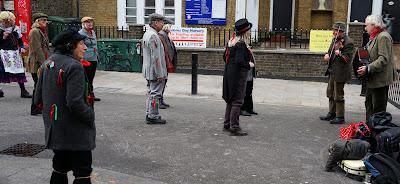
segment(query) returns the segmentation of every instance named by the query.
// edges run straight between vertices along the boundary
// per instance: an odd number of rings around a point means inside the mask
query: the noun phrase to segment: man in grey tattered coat
[[[148,91],[146,105],[146,122],[149,124],[165,124],[166,122],[159,113],[160,100],[167,76],[167,72],[164,49],[158,32],[161,30],[164,25],[165,16],[154,13],[149,16],[150,21],[142,40],[143,54],[143,69],[142,67],[143,74],[146,79],[148,83]]]

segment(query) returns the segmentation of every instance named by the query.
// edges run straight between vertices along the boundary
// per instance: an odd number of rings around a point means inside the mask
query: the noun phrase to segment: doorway
[[[270,0],[273,4],[272,15],[272,29],[291,29],[293,24],[293,14],[294,0]]]

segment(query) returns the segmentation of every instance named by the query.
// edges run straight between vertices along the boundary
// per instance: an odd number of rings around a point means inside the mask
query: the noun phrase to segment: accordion
[[[357,49],[357,52],[354,58],[353,63],[353,71],[355,76],[360,79],[365,79],[366,76],[360,76],[357,72],[358,68],[362,66],[367,66],[372,62],[368,51],[366,47],[362,47]]]

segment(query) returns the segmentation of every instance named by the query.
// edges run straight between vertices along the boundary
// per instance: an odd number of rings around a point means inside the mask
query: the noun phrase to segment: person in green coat
[[[365,28],[370,36],[367,46],[371,62],[368,66],[362,66],[358,68],[357,73],[360,75],[366,75],[368,80],[367,85],[365,100],[366,114],[366,119],[367,123],[372,114],[383,111],[386,111],[388,96],[389,85],[392,84],[396,76],[394,64],[392,57],[392,48],[393,40],[389,33],[384,30],[385,25],[380,15],[368,15],[365,21],[366,26]]]
[[[328,78],[328,84],[326,93],[329,100],[329,113],[325,116],[320,116],[320,120],[330,121],[331,124],[341,124],[345,123],[345,113],[344,86],[347,81],[351,79],[351,75],[352,67],[351,62],[354,56],[354,45],[352,40],[346,34],[346,24],[343,22],[335,22],[332,27],[334,39],[333,37],[328,53],[325,54],[324,59],[328,63],[328,67],[325,74]]]

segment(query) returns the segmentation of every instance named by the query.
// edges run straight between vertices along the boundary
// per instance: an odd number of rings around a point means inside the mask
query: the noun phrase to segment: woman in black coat
[[[55,53],[46,60],[38,70],[39,77],[35,92],[34,103],[38,106],[43,108],[43,117],[45,128],[45,134],[46,148],[52,149],[54,153],[53,162],[53,171],[50,184],[68,184],[67,172],[72,170],[75,177],[74,184],[91,184],[90,175],[92,171],[92,151],[95,147],[95,134],[96,134],[94,121],[93,98],[92,94],[88,85],[88,81],[85,75],[84,69],[79,60],[83,58],[84,53],[87,48],[82,40],[86,37],[73,30],[66,30],[57,35],[52,43],[55,48]]]
[[[250,31],[252,24],[248,22],[246,18],[238,20],[235,24],[235,34],[230,40],[226,49],[224,57],[225,65],[225,69],[223,79],[223,98],[226,103],[226,108],[224,124],[224,131],[228,131],[234,136],[243,136],[247,135],[247,132],[242,131],[239,122],[240,109],[243,103],[245,95],[246,83],[247,76],[250,68],[255,66],[250,62],[252,57],[252,53],[249,48],[248,44],[250,40]]]

